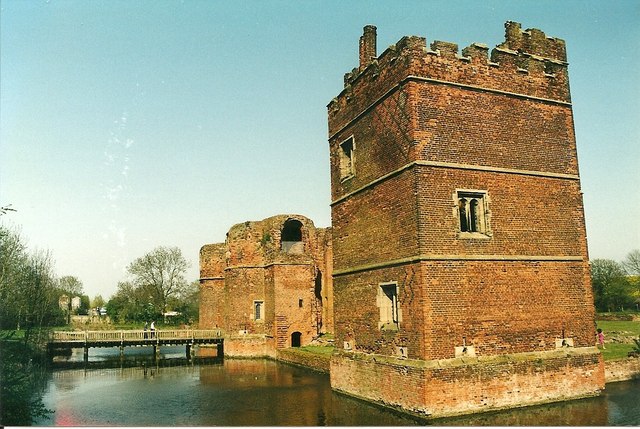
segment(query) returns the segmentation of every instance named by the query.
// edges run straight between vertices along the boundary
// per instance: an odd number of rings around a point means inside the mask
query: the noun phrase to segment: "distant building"
[[[68,295],[64,294],[59,297],[59,308],[65,311],[68,311],[69,309],[70,299]]]

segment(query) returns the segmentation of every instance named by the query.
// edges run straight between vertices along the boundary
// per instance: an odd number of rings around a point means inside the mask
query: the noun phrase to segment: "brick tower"
[[[331,386],[346,393],[424,415],[444,416],[597,395],[604,386],[603,362],[594,344],[594,311],[564,42],[535,29],[523,31],[518,23],[507,21],[505,41],[493,49],[489,58],[487,46],[475,43],[459,52],[457,44],[435,41],[428,48],[424,37],[404,37],[377,57],[375,26],[366,26],[360,41],[359,67],[344,76],[344,90],[328,105],[331,176],[334,307],[337,350],[331,364]]]

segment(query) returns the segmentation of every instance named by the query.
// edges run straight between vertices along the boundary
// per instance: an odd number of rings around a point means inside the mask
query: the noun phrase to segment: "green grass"
[[[314,346],[308,345],[310,346],[306,346],[300,347],[301,350],[316,354],[332,354],[335,347],[331,346]]]
[[[617,332],[626,331],[636,336],[640,336],[640,321],[597,321],[596,323],[598,328],[601,328],[604,332],[606,337],[607,332]]]
[[[633,343],[629,344],[619,343],[610,343],[606,342],[611,336],[621,336],[623,335],[632,338],[636,338],[640,337],[640,321],[602,321],[600,320],[596,322],[598,328],[602,329],[605,335],[605,342],[606,349],[601,350],[604,360],[616,360],[623,359],[627,357],[628,352],[634,350],[635,346]]]
[[[604,361],[617,360],[624,359],[628,357],[628,352],[634,349],[634,346],[630,344],[610,343],[605,345],[607,349],[601,350]]]

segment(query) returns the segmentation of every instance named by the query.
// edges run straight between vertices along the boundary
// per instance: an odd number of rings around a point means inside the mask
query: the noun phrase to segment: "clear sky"
[[[231,225],[283,213],[300,213],[322,227],[330,225],[330,192],[326,104],[342,90],[344,73],[358,65],[358,39],[365,24],[378,27],[378,53],[408,34],[457,43],[461,49],[476,41],[492,48],[504,40],[504,21],[512,20],[566,40],[590,257],[622,260],[630,250],[640,248],[640,1],[606,0],[434,1],[188,1],[33,1],[0,0],[0,205],[10,204],[18,211],[1,217],[2,223],[19,225],[31,249],[51,250],[58,275],[77,275],[89,296],[113,294],[129,263],[158,246],[178,246],[191,264],[188,281],[198,279],[198,251],[203,244],[222,242]]]

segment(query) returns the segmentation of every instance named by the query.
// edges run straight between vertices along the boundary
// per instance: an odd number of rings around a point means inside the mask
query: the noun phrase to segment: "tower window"
[[[259,320],[263,320],[264,316],[264,301],[254,301],[254,320],[259,321]]]
[[[488,216],[488,206],[487,195],[485,191],[457,191],[457,215],[459,223],[459,232],[462,233],[480,234],[489,235]]]
[[[379,327],[384,330],[397,330],[400,319],[400,314],[398,302],[398,287],[396,282],[380,284],[378,292],[378,305],[380,312],[380,318]]]
[[[344,141],[340,145],[339,156],[340,176],[341,180],[346,179],[355,175],[354,158],[354,141],[353,137],[350,137]]]

